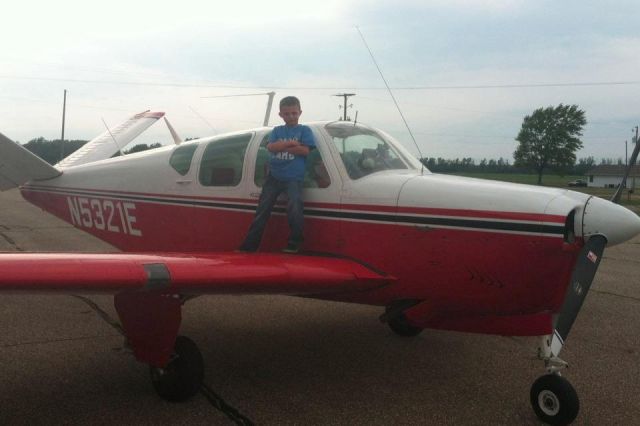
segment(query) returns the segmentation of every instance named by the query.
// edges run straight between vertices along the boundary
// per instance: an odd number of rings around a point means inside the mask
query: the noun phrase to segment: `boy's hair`
[[[294,96],[289,96],[285,97],[280,100],[279,107],[281,108],[284,106],[296,106],[299,108],[301,108],[300,102],[298,98]]]

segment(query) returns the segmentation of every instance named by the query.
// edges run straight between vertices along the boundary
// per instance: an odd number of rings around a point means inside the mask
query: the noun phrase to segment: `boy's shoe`
[[[282,250],[283,253],[294,254],[298,253],[300,251],[301,247],[301,243],[297,242],[289,242],[287,246],[287,247]]]

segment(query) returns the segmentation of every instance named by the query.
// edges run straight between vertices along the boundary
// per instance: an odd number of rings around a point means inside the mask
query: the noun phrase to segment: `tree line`
[[[422,163],[431,171],[437,173],[494,173],[517,174],[531,174],[536,172],[526,165],[522,165],[515,163],[511,163],[508,159],[502,158],[496,159],[484,159],[477,161],[472,158],[458,158],[452,159],[428,157],[421,159]],[[549,173],[563,175],[584,175],[592,168],[599,164],[624,164],[621,159],[602,159],[598,163],[594,157],[579,158],[574,165],[552,166],[547,168]]]
[[[88,140],[64,140],[64,150],[61,149],[61,143],[60,139],[48,140],[43,137],[39,137],[31,140],[22,146],[31,152],[52,165],[58,163],[61,159],[66,157],[82,147]],[[156,148],[163,146],[159,143],[153,143],[151,144],[135,144],[132,148],[121,151],[124,155]],[[118,152],[114,157],[119,155]]]

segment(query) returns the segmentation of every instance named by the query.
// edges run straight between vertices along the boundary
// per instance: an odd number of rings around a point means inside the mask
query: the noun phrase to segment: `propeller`
[[[610,201],[614,203],[618,204],[623,190],[626,186],[626,182],[629,174],[630,174],[631,168],[635,165],[638,155],[640,151],[640,143],[637,141],[635,141],[635,147],[633,151],[625,172],[625,174],[618,188],[613,196]]]
[[[551,344],[551,356],[557,356],[561,350],[572,326],[584,301],[593,281],[607,243],[607,239],[602,235],[597,234],[590,237],[579,253],[575,268],[572,273],[570,284],[567,290],[562,308],[556,320],[554,332]]]

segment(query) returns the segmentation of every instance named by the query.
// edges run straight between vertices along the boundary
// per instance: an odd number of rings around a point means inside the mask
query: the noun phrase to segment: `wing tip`
[[[158,119],[162,118],[165,114],[165,112],[155,112],[148,110],[145,111],[137,114],[133,117],[134,119],[147,118],[154,118]]]

